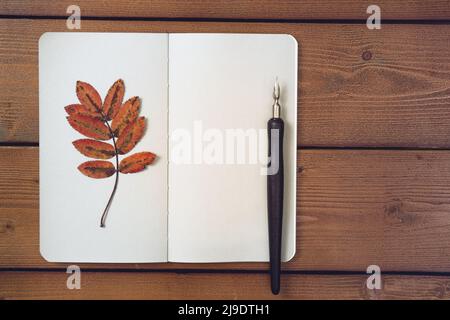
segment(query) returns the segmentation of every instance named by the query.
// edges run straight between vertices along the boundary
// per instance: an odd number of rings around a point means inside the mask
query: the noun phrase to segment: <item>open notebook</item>
[[[268,238],[265,164],[267,152],[267,122],[272,116],[272,87],[277,76],[282,90],[282,116],[285,122],[285,188],[282,257],[287,261],[295,254],[296,171],[297,42],[289,35],[230,34],[68,33],[45,33],[39,40],[40,169],[40,252],[46,260],[54,262],[207,262],[268,261]],[[90,173],[110,176],[102,179],[91,179],[76,168],[91,159],[77,150],[71,142],[87,138],[77,131],[90,130],[91,135],[102,135],[103,126],[84,128],[83,115],[71,126],[66,119],[68,105],[79,104],[79,94],[83,95],[85,112],[96,97],[86,83],[93,86],[105,104],[108,91],[119,78],[124,87],[123,106],[130,97],[139,96],[140,116],[146,117],[146,131],[130,153],[120,156],[120,161],[131,154],[149,151],[157,156],[155,160],[139,173],[119,175],[118,185],[107,216],[106,227],[101,228],[99,222],[115,183],[115,173],[106,166],[100,168],[84,167]],[[83,150],[109,153],[93,142]],[[122,133],[141,134],[138,129],[127,129],[125,121]],[[150,162],[148,158],[133,164],[137,168]],[[127,140],[118,136],[116,142],[126,146]],[[109,96],[111,106],[121,98]],[[113,157],[107,160],[116,165]],[[121,128],[118,119],[115,127]],[[102,141],[111,145],[113,141]]]

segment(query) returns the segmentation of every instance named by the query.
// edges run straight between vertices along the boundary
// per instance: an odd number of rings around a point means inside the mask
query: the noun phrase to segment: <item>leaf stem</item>
[[[108,201],[101,218],[100,227],[105,228],[105,224],[108,212],[117,189],[119,178],[119,163],[118,150],[117,148],[115,139],[114,134],[108,122],[102,112],[101,112],[104,122],[107,126],[108,128],[112,138],[115,151],[116,165],[116,175],[113,190]]]

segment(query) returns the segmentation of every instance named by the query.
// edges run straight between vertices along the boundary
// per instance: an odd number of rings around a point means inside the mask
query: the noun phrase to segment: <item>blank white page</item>
[[[167,54],[168,34],[96,33],[46,33],[41,38],[39,44],[40,136],[40,251],[45,260],[55,262],[167,262]],[[68,125],[64,106],[78,102],[75,89],[77,79],[88,82],[97,89],[103,99],[112,83],[120,78],[125,82],[125,100],[133,96],[140,96],[142,102],[140,114],[147,117],[147,131],[143,138],[129,154],[141,151],[151,151],[158,155],[157,161],[142,172],[134,174],[120,174],[117,192],[109,212],[105,228],[99,228],[100,218],[114,185],[114,176],[104,179],[92,179],[82,175],[76,167],[84,161],[92,160],[79,153],[72,144],[75,139],[85,138]]]
[[[267,121],[272,117],[272,94],[274,82],[277,76],[282,90],[282,116],[285,122],[285,174],[283,256],[284,261],[292,258],[295,252],[296,147],[297,45],[295,38],[288,35],[210,34],[169,34],[169,247],[169,261],[185,262],[268,261],[267,202],[266,176],[260,173],[265,164],[259,163],[210,164],[218,159],[206,163],[202,154],[208,154],[208,145],[215,144],[222,132],[224,144],[231,142],[225,138],[227,129],[259,130],[267,128]],[[181,151],[182,132],[192,136],[192,163],[187,163],[186,159],[174,161]],[[267,152],[267,137],[265,134],[259,150],[266,158]]]

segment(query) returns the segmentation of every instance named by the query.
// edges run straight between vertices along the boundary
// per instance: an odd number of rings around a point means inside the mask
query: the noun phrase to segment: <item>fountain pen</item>
[[[279,102],[280,96],[280,86],[277,79],[274,86],[273,95],[273,117],[268,120],[268,153],[267,188],[268,224],[270,262],[271,292],[277,296],[280,290],[281,256],[282,229],[283,211],[284,176],[283,155],[283,145],[284,123],[281,117],[281,107]]]

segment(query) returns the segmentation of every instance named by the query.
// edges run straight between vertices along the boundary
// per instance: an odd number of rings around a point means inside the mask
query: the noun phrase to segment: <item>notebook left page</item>
[[[39,41],[40,171],[40,254],[49,262],[167,262],[167,102],[168,34],[100,33],[45,33]],[[132,155],[132,157],[118,165],[124,173],[118,174],[117,188],[109,208],[104,227],[100,227],[101,218],[116,183],[116,163]],[[98,105],[104,118],[92,113]],[[110,140],[112,131],[116,138]]]

